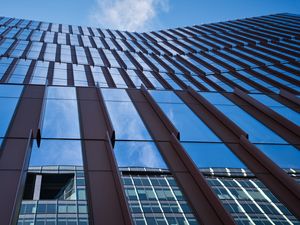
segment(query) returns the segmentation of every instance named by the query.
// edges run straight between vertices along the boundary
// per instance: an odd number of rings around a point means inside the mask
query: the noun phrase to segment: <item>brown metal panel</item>
[[[252,105],[259,110],[266,114],[277,122],[281,124],[283,126],[288,129],[296,135],[300,137],[300,127],[295,124],[289,120],[282,116],[263,104],[253,98],[242,91],[236,88],[234,89],[234,93],[247,102]],[[300,140],[299,138],[299,142],[300,144]]]
[[[0,80],[0,83],[4,83],[9,79],[10,75],[18,62],[18,59],[16,58],[14,58],[13,61],[12,61],[7,69]]]
[[[109,72],[107,67],[101,67],[101,69],[108,85],[108,87],[112,88],[116,88],[116,84],[115,84],[114,80],[113,80],[111,75],[110,72]]]
[[[31,77],[34,71],[36,64],[36,60],[32,60],[28,70],[24,79],[23,83],[26,84],[30,83]]]
[[[132,224],[131,215],[126,201],[126,197],[121,182],[119,175],[116,161],[114,157],[113,150],[110,139],[111,139],[114,133],[112,125],[108,116],[102,96],[99,88],[95,88],[79,87],[77,91],[81,130],[83,140],[83,150],[84,166],[87,179],[87,189],[90,213],[91,215],[91,224],[99,225],[103,224],[130,225]]]
[[[248,134],[239,127],[229,119],[214,106],[208,102],[205,98],[200,95],[194,90],[190,88],[188,88],[188,92],[201,104],[215,116],[220,121],[235,134],[238,138],[242,135],[246,137],[248,137]]]
[[[283,126],[279,123],[275,121],[268,115],[264,113],[248,103],[237,95],[230,93],[224,93],[224,95],[241,108],[265,125],[276,132],[278,134],[285,139],[291,144],[294,144],[296,148],[298,143],[299,145],[299,137],[288,129]]]
[[[155,87],[153,85],[144,74],[143,72],[139,70],[135,70],[135,72],[140,79],[143,83],[143,85],[144,85],[149,89],[155,89]]]
[[[146,88],[142,85],[141,87],[141,91],[145,97],[148,102],[152,107],[157,114],[159,118],[161,118],[162,121],[166,127],[169,131],[169,132],[174,134],[176,137],[176,138],[180,140],[180,134],[179,132],[171,122],[166,116],[155,101],[150,94]]]
[[[6,182],[1,182],[0,193],[1,202],[0,203],[0,209],[1,213],[0,218],[0,224],[3,225],[8,225],[12,224],[11,221],[14,216],[14,204],[17,191],[18,193],[18,188],[19,180],[21,176],[21,171],[11,170],[0,170],[0,178]]]
[[[85,116],[81,116],[81,129],[83,133],[84,139],[97,139],[106,140],[107,131],[108,132],[111,140],[114,141],[115,132],[105,105],[101,90],[99,87],[92,88],[84,87],[77,87],[77,95],[78,103],[80,107],[80,113]],[[95,119],[90,119],[90,117]]]
[[[294,95],[290,93],[289,92],[282,89],[280,91],[280,96],[281,96],[285,98],[299,106],[300,106],[300,99]]]
[[[229,119],[223,118],[225,116],[217,116],[216,112],[217,110],[212,108],[208,114],[202,109],[203,105],[207,109],[211,108],[209,102],[205,102],[198,98],[199,100],[198,104],[189,99],[185,92],[181,92],[177,91],[177,93],[186,103],[220,138],[246,165],[280,200],[283,203],[297,216],[300,215],[295,210],[300,200],[299,196],[300,192],[299,185],[288,175],[249,141],[242,133],[245,133],[242,131],[238,132],[234,132],[233,129],[235,125],[231,122],[227,123]],[[228,143],[230,135],[235,133],[241,135],[237,143],[235,138],[232,143]],[[212,119],[210,114],[214,115],[219,121]],[[227,130],[224,129],[224,120],[227,124],[226,126]],[[235,135],[236,138],[239,135]]]
[[[73,68],[73,64],[69,63],[67,65],[67,85],[70,86],[74,86],[74,79]]]
[[[127,73],[126,71],[128,71],[121,68],[116,69],[118,70],[121,76],[125,82],[129,89],[130,88],[135,88],[135,86],[130,77]]]
[[[0,159],[0,179],[6,182],[1,182],[0,197],[0,204],[1,218],[0,223],[5,225],[16,224],[17,214],[18,213],[22,196],[30,154],[32,142],[32,129],[37,130],[39,115],[41,107],[44,86],[29,86],[28,84],[25,88],[15,113],[13,120],[6,137]]]
[[[256,160],[260,162],[264,167],[268,173],[257,173],[257,177],[261,179],[265,184],[272,192],[299,220],[300,218],[300,213],[299,209],[300,201],[300,185],[296,181],[296,180],[291,177],[281,169],[272,161],[267,157],[257,148],[252,144],[244,137],[242,136],[240,140],[241,144]],[[267,175],[272,173],[272,176]]]
[[[90,65],[84,65],[84,69],[86,74],[88,85],[89,86],[93,86],[91,87],[95,86],[95,82],[94,79]]]
[[[127,90],[128,93],[148,129],[161,152],[172,173],[177,181],[191,206],[194,210],[195,215],[202,224],[234,224],[233,220],[229,214],[225,210],[217,197],[210,188],[202,174],[199,172],[197,167],[187,154],[173,133],[172,135],[165,125],[163,121],[167,116],[160,117],[148,102],[146,98],[140,90]]]
[[[7,135],[8,138],[27,138],[28,135],[31,129],[35,132],[37,131],[39,118],[40,118],[40,113],[42,105],[44,90],[45,86],[35,85],[28,85],[24,87],[22,98],[21,98],[10,129]]]

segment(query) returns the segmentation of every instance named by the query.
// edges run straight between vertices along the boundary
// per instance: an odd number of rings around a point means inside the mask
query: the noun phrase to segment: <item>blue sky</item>
[[[285,12],[300,14],[300,0],[47,0],[1,0],[0,15],[12,17],[23,18],[38,20],[68,24],[95,26],[103,28],[107,28],[136,31],[144,31],[155,30],[190,25],[228,20],[276,13]]]

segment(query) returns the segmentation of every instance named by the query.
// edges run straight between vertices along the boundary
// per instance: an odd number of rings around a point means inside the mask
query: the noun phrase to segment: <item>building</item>
[[[300,225],[300,219],[300,16],[291,14],[277,14],[239,20],[142,33],[57,24],[4,17],[0,17],[0,130],[1,134],[0,145],[0,225],[81,225],[122,224],[149,225],[202,224],[206,225],[233,224],[244,225],[253,224]]]

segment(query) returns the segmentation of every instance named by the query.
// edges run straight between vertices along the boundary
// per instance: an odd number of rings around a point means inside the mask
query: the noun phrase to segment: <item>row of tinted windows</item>
[[[253,18],[251,19],[247,19],[248,23],[245,24],[240,21],[233,21],[222,23],[213,24],[201,26],[187,27],[185,28],[171,29],[163,31],[144,33],[140,35],[136,34],[136,33],[131,33],[131,37],[128,33],[111,30],[102,30],[93,28],[72,26],[58,24],[42,23],[34,21],[4,18],[0,20],[1,25],[25,28],[37,29],[58,32],[62,32],[78,34],[87,35],[107,37],[115,38],[130,39],[140,37],[138,38],[143,38],[142,35],[146,36],[149,35],[155,35],[154,41],[158,39],[165,40],[173,39],[197,35],[201,35],[214,34],[217,32],[222,32],[222,33],[231,31],[255,29],[255,31],[262,29],[263,32],[267,30],[274,33],[274,30],[280,30],[278,35],[282,35],[287,33],[291,26],[295,25],[295,23],[287,23],[289,24],[282,23],[279,29],[278,28],[278,17],[275,24],[269,21],[268,26],[266,26],[266,21],[261,21],[266,19],[268,17],[262,17],[258,19]],[[214,27],[221,24],[226,26],[229,22],[230,25],[229,28],[225,29]]]
[[[53,87],[49,87],[48,93],[46,97],[46,109],[44,117],[42,134],[43,138],[50,138],[50,140],[43,140],[40,149],[34,144],[30,162],[30,166],[53,165],[82,165],[81,148],[80,140],[51,140],[52,138],[73,139],[80,139],[79,117],[78,112],[77,100],[75,88]],[[116,131],[117,142],[114,148],[119,167],[135,167],[168,168],[164,161],[138,113],[130,98],[124,90],[108,89],[104,89],[103,94],[108,111]],[[151,91],[151,94],[168,117],[174,124],[177,129],[181,132],[183,146],[194,161],[198,167],[232,167],[247,168],[231,151],[225,144],[221,143],[219,138],[214,133],[203,121],[192,112],[174,92]],[[217,93],[201,93],[201,95],[207,99],[243,129],[249,133],[250,140],[254,142],[258,142],[257,146],[281,167],[289,166],[299,168],[300,155],[298,150],[288,144],[282,139],[268,128],[249,115],[222,95]],[[263,138],[270,138],[274,144],[263,144],[269,141]],[[10,100],[18,99],[19,95],[15,97]],[[230,110],[229,114],[226,110],[227,106]],[[269,99],[261,99],[264,101],[269,102]],[[270,103],[274,106],[274,101]],[[265,145],[270,147],[265,149]],[[276,143],[281,145],[273,145]]]
[[[183,38],[176,40],[172,40],[164,39],[160,42],[156,42],[160,35],[149,35],[152,33],[147,33],[148,40],[144,39],[140,41],[122,39],[106,38],[62,33],[48,32],[38,30],[34,30],[0,27],[0,35],[6,38],[16,38],[20,40],[43,41],[41,42],[75,45],[90,47],[98,47],[114,48],[120,50],[150,52],[153,47],[156,53],[161,54],[184,54],[189,52],[208,51],[214,49],[219,49],[235,47],[245,45],[250,45],[254,44],[258,45],[262,42],[274,42],[274,44],[269,43],[267,44],[268,48],[277,49],[285,51],[292,51],[299,46],[297,39],[287,38],[278,42],[278,40],[266,40],[259,38],[256,36],[251,37],[251,36],[235,31],[234,33],[210,36],[208,36]]]
[[[243,163],[239,161],[226,145],[222,144],[220,139],[202,119],[197,116],[174,92],[166,91],[150,91],[152,96],[169,119],[181,133],[181,139],[182,143],[199,167],[246,167]],[[165,164],[158,152],[155,145],[151,142],[152,138],[137,111],[126,91],[121,89],[103,89],[103,94],[108,111],[114,127],[116,131],[117,146],[116,155],[120,166],[124,167],[128,166],[161,167],[166,168]],[[234,103],[219,93],[202,92],[200,95],[205,98],[249,135],[249,140],[280,166],[284,168],[299,168],[300,156],[300,152],[272,130]],[[71,138],[80,139],[80,128],[76,93],[75,88],[55,87],[49,87],[47,98],[42,134],[42,138]],[[22,91],[22,86],[13,85],[1,85],[1,98],[4,103],[10,107],[1,108],[2,121],[1,126],[1,137],[5,137],[8,128]],[[265,95],[251,95],[256,99],[296,124],[300,124],[299,118],[299,114],[293,110],[288,108],[271,98]],[[48,145],[43,145],[53,152],[53,160],[57,160],[55,152],[58,145],[64,146],[59,142],[68,144],[66,148],[59,147],[75,154],[75,148],[80,152],[81,148],[77,141],[50,141]],[[77,154],[77,157],[67,158],[65,162],[75,160],[82,162],[81,154]],[[35,159],[33,153],[32,160],[39,163],[40,158]],[[49,153],[41,151],[36,154],[47,154]],[[203,155],[210,156],[202,159]],[[151,155],[152,160],[148,160]],[[223,157],[226,153],[227,157]]]
[[[232,72],[203,76],[199,76],[196,74],[186,75],[178,73],[169,73],[165,68],[161,67],[162,73],[152,71],[148,65],[147,70],[141,71],[139,67],[135,67],[132,63],[128,69],[121,69],[111,52],[106,52],[106,57],[115,64],[111,68],[103,67],[106,61],[102,61],[102,66],[79,65],[53,62],[24,60],[25,59],[15,60],[12,58],[1,58],[0,63],[0,78],[1,82],[14,83],[20,83],[43,84],[47,83],[53,85],[93,86],[97,84],[102,87],[116,87],[120,88],[135,87],[139,87],[143,84],[150,89],[173,89],[177,90],[186,89],[188,85],[197,91],[223,91],[232,92],[236,87],[244,91],[252,93],[265,92],[271,92],[279,93],[281,88],[294,93],[300,93],[299,84],[300,80],[295,70],[300,66],[292,64],[274,65],[267,68],[257,68]],[[130,63],[129,58],[123,54],[123,59],[126,57],[128,66]],[[99,55],[99,62],[101,57]],[[146,64],[142,67],[145,68]]]

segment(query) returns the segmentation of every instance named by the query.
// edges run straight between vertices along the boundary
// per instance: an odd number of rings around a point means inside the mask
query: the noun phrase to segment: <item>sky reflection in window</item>
[[[198,167],[199,168],[246,168],[246,166],[239,159],[225,144],[217,143],[182,143],[183,146],[192,159]]]
[[[150,91],[152,96],[159,105],[163,111],[169,119],[175,126],[180,132],[181,140],[184,141],[205,141],[220,142],[220,140],[208,127],[204,122],[193,113],[189,107],[185,105],[183,101],[173,92],[169,91]]]
[[[42,140],[40,148],[36,147],[36,142],[34,142],[31,155],[30,162],[30,166],[48,166],[69,165],[83,166],[82,154],[81,141],[77,140]]]
[[[116,139],[131,140],[152,140],[152,139],[145,126],[134,106],[130,99],[125,90],[121,89],[103,89],[102,91],[108,111],[114,127],[116,131]]]
[[[4,137],[5,136],[10,123],[12,118],[21,94],[23,89],[23,86],[19,85],[0,85],[0,133],[0,137]],[[2,140],[1,138],[0,141],[0,145],[1,147]]]
[[[222,112],[242,129],[249,134],[249,140],[255,143],[286,143],[286,141],[284,140],[274,132],[259,121],[257,120],[249,114],[222,95],[218,93],[201,92],[200,94],[204,97],[218,109]]]
[[[290,145],[267,145],[261,144],[256,146],[280,167],[283,168],[289,168],[300,169],[300,150],[299,150],[294,147]]]
[[[45,112],[43,125],[42,134],[44,138],[80,138],[79,119],[78,113],[78,109],[76,97],[76,92],[75,88],[69,87],[49,87],[48,92]]]
[[[131,142],[125,141],[117,141],[115,145],[114,150],[117,161],[119,167],[134,167],[157,168],[167,168],[167,167],[159,151],[156,146],[153,142],[137,142],[129,141]]]

